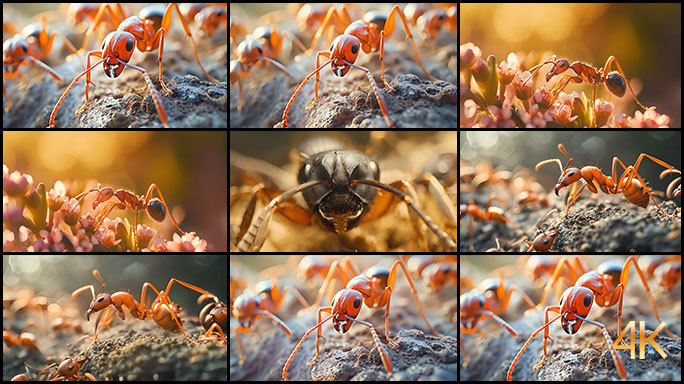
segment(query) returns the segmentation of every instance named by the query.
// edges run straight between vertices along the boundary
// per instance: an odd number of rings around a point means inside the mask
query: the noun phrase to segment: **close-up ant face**
[[[91,303],[86,315],[87,320],[89,320],[89,316],[93,313],[101,310],[107,307],[112,303],[111,298],[109,294],[99,294]]]
[[[587,316],[591,308],[593,301],[593,293],[589,288],[581,287],[573,287],[566,290],[560,300],[560,309],[562,314],[561,321],[562,329],[568,334],[574,334],[578,332],[584,320],[579,319],[576,315],[583,317],[583,318]]]
[[[558,182],[555,187],[555,193],[557,197],[561,189],[581,179],[582,175],[578,168],[569,168],[559,177]]]
[[[474,329],[482,316],[479,312],[484,309],[485,303],[485,296],[475,291],[470,291],[460,296],[461,310],[460,308],[461,317],[460,321],[463,326],[468,329]]]
[[[260,296],[243,294],[234,300],[232,311],[233,315],[238,321],[241,327],[246,328],[251,328],[255,318],[252,313],[260,308],[261,302]]]
[[[357,37],[350,35],[339,35],[333,42],[330,49],[332,62],[332,70],[337,76],[341,77],[345,76],[352,67],[347,63],[354,63],[358,55],[361,45],[360,41]]]
[[[353,321],[349,318],[356,318],[360,311],[363,302],[361,293],[355,290],[349,289],[342,289],[334,297],[332,301],[333,313],[337,314],[332,320],[334,329],[341,333],[345,333],[352,327]]]
[[[103,56],[104,60],[103,65],[104,73],[111,78],[115,78],[119,76],[125,67],[126,66],[119,61],[128,62],[134,52],[136,37],[132,34],[127,32],[117,31],[119,32],[109,34],[105,39],[102,46]]]

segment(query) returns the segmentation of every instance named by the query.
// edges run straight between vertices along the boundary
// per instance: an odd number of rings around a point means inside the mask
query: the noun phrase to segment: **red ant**
[[[79,202],[88,194],[92,192],[97,192],[96,197],[92,204],[93,209],[96,209],[98,205],[116,196],[120,202],[107,202],[97,216],[98,220],[96,227],[109,215],[115,207],[122,210],[129,209],[136,213],[136,221],[134,229],[137,239],[138,221],[138,212],[145,210],[149,217],[158,222],[162,222],[165,219],[167,210],[169,215],[179,231],[185,235],[186,233],[181,229],[171,213],[158,186],[154,182],[150,185],[146,194],[137,196],[133,193],[123,189],[119,189],[115,191],[109,187],[102,187],[99,183],[96,187],[78,195],[74,198]],[[160,198],[152,198],[152,192],[156,190]],[[138,243],[136,240],[136,247]]]
[[[478,322],[484,320],[485,316],[489,316],[510,333],[513,337],[517,338],[517,333],[512,326],[498,316],[506,311],[513,291],[517,291],[528,306],[533,309],[534,305],[531,299],[525,294],[523,290],[514,285],[506,286],[503,277],[503,273],[497,278],[490,278],[484,281],[480,285],[480,290],[473,290],[460,296],[460,318],[463,325],[460,329],[462,334],[474,334],[478,329]],[[464,357],[463,367],[467,367],[470,360],[463,345],[462,338],[459,341],[461,350]]]
[[[664,288],[671,292],[679,280],[681,280],[681,262],[673,262],[675,261],[661,264],[654,271],[654,275],[658,283]]]
[[[93,276],[102,283],[96,294],[93,285],[84,286],[73,291],[71,297],[75,297],[85,291],[90,290],[93,298],[86,313],[88,322],[90,314],[103,310],[96,319],[93,342],[97,341],[97,335],[99,331],[109,325],[113,319],[115,310],[119,315],[121,319],[125,320],[125,314],[122,307],[128,308],[132,316],[141,320],[151,317],[159,327],[171,332],[176,332],[180,330],[187,340],[194,345],[198,343],[189,338],[182,327],[183,319],[180,318],[180,307],[169,300],[169,292],[173,284],[177,283],[206,296],[214,297],[216,296],[203,289],[177,279],[171,278],[165,290],[159,292],[150,282],[145,282],[142,287],[140,303],[128,292],[116,292],[112,294],[99,294],[106,285],[98,270],[94,269]],[[145,303],[146,291],[149,286],[157,295],[149,310],[145,309]],[[103,324],[102,328],[98,328],[99,323],[102,318]],[[207,321],[204,317],[202,320]]]
[[[544,329],[544,355],[541,361],[535,365],[534,369],[541,367],[547,355],[546,348],[550,324],[561,318],[561,325],[566,334],[574,334],[578,332],[583,322],[587,322],[600,328],[608,345],[615,365],[621,378],[626,380],[626,371],[623,361],[612,347],[613,342],[605,326],[601,323],[586,319],[594,302],[601,307],[611,307],[617,303],[618,332],[621,332],[621,317],[624,292],[629,275],[629,262],[633,264],[643,284],[647,294],[652,303],[656,319],[661,322],[655,301],[651,293],[644,274],[638,264],[635,256],[631,256],[623,263],[618,260],[613,260],[603,263],[594,271],[585,272],[581,264],[576,265],[582,275],[576,280],[574,285],[565,290],[561,298],[559,306],[550,306],[545,309],[545,324],[533,333],[515,357],[508,371],[507,380],[511,380],[513,370],[518,360],[533,338]],[[550,281],[546,287],[540,305],[543,305],[544,299],[549,289],[557,282],[564,267],[577,274],[564,256],[559,262]],[[560,314],[549,322],[549,312],[556,312]],[[665,326],[664,331],[671,337],[675,337]]]
[[[198,341],[221,340],[226,341],[225,333],[227,332],[228,314],[228,310],[225,304],[216,297],[212,295],[201,295],[198,299],[198,305],[208,298],[212,299],[214,302],[208,304],[200,311],[199,318],[200,322],[205,330],[205,334],[199,337]],[[208,337],[215,332],[219,334],[218,338]]]
[[[388,337],[390,300],[396,279],[397,268],[401,267],[408,282],[422,317],[430,329],[435,335],[440,336],[430,325],[425,316],[407,266],[404,259],[400,257],[392,266],[390,270],[378,265],[367,270],[365,275],[358,274],[346,282],[346,287],[338,292],[333,298],[330,306],[318,308],[318,324],[306,332],[289,357],[284,367],[282,376],[283,380],[287,380],[287,370],[295,355],[309,334],[318,329],[316,344],[317,352],[307,366],[314,363],[319,355],[319,345],[321,337],[322,325],[332,318],[334,328],[340,333],[346,333],[354,322],[368,327],[380,354],[384,367],[388,373],[392,373],[392,366],[390,358],[381,343],[377,334],[374,329],[372,324],[356,319],[364,302],[368,308],[375,308],[385,306],[385,335],[388,343],[393,346],[399,346]],[[334,262],[326,278],[326,286],[338,267],[346,281],[348,272],[338,263]],[[324,312],[331,313],[323,322],[320,315]],[[351,270],[358,270],[352,262],[348,260]]]
[[[405,17],[399,6],[395,4],[387,18],[379,12],[368,12],[363,19],[352,22],[351,18],[345,8],[342,9],[343,18],[334,7],[330,9],[322,25],[314,38],[311,50],[315,47],[317,41],[334,19],[340,27],[347,26],[343,34],[339,36],[333,41],[329,52],[323,51],[318,52],[316,56],[316,69],[304,79],[289,101],[283,114],[282,128],[287,128],[287,115],[296,97],[303,87],[314,74],[316,75],[315,90],[315,98],[305,109],[311,109],[318,98],[318,88],[320,72],[326,65],[331,64],[332,73],[340,77],[345,76],[352,67],[365,72],[375,92],[382,114],[389,128],[395,128],[388,116],[387,109],[376,82],[368,69],[354,64],[361,48],[365,53],[380,51],[380,56],[382,80],[388,90],[393,91],[392,87],[385,81],[384,72],[384,39],[392,34],[395,24],[395,15],[398,14],[405,28],[407,36],[411,43],[419,65],[428,78],[432,81],[438,81],[425,70],[419,57],[417,49]],[[329,59],[325,64],[320,65],[320,56],[324,56]]]
[[[47,380],[50,381],[83,381],[87,379],[93,381],[98,381],[92,374],[86,372],[82,376],[78,374],[82,365],[88,360],[88,356],[79,357],[87,351],[83,351],[73,358],[69,357],[62,361],[55,372],[48,375]],[[57,363],[54,363],[37,371],[42,374],[42,373],[56,367]],[[26,376],[29,381],[33,380],[28,376],[28,368]],[[31,366],[26,364],[27,368]],[[36,368],[31,367],[32,369]]]
[[[76,50],[66,37],[57,31],[53,31],[48,35],[45,17],[43,18],[41,26],[33,25],[26,28],[34,27],[25,37],[17,34],[3,43],[3,79],[10,78],[14,78],[18,76],[25,78],[19,70],[20,65],[26,65],[30,61],[39,66],[53,77],[57,82],[62,82],[62,78],[50,67],[41,61],[45,59],[51,51],[54,38],[58,35],[63,40],[64,44],[72,53],[76,54]],[[9,111],[13,105],[11,100],[7,95],[4,82],[3,80],[3,94],[6,100],[5,112]],[[14,32],[18,32],[17,28],[9,20],[3,23],[5,27]]]
[[[87,47],[88,39],[98,25],[105,22],[102,18],[106,10],[119,28],[115,31],[110,33],[104,40],[101,50],[91,51],[87,54],[87,69],[76,77],[62,95],[51,113],[49,127],[54,129],[54,122],[56,114],[61,104],[71,89],[80,78],[86,75],[85,94],[85,102],[74,114],[80,114],[87,107],[91,71],[102,62],[104,72],[108,77],[117,78],[126,66],[138,71],[143,75],[152,95],[153,100],[160,119],[164,126],[168,127],[167,115],[158,95],[145,69],[128,64],[136,46],[140,52],[154,51],[159,47],[159,81],[166,94],[174,94],[165,84],[162,78],[162,65],[164,37],[170,29],[173,6],[177,9],[180,20],[193,45],[195,57],[202,71],[209,80],[215,83],[219,83],[205,71],[199,60],[196,46],[186,22],[179,10],[177,3],[170,3],[167,7],[162,19],[161,26],[155,33],[153,26],[154,22],[148,18],[144,20],[136,16],[132,16],[124,20],[125,14],[120,4],[113,8],[107,4],[103,4],[97,14],[90,29],[86,33],[83,44],[83,48]],[[100,57],[99,61],[92,66],[89,65],[92,56]]]
[[[266,54],[263,46],[258,42],[252,39],[247,39],[239,44],[237,50],[238,59],[230,61],[230,80],[231,84],[238,83],[239,99],[238,110],[242,109],[244,102],[241,80],[242,77],[248,76],[253,65],[259,66],[263,60],[270,62],[293,79],[294,77],[285,67],[273,58],[269,57],[269,54],[274,57],[278,55],[282,46],[282,40],[278,38],[278,43],[272,46]],[[273,36],[278,36],[276,32]]]
[[[554,213],[558,211],[557,209],[553,209],[547,213],[537,225],[538,230],[542,232],[531,242],[524,237],[519,240],[512,243],[501,239],[495,238],[495,240],[497,247],[492,249],[488,249],[487,252],[497,252],[501,250],[500,244],[498,243],[502,242],[512,247],[514,247],[520,244],[524,241],[526,245],[531,247],[525,252],[547,252],[551,251],[555,238],[561,233],[553,229],[560,224],[560,222],[548,228],[544,231],[542,228],[543,223]]]
[[[547,64],[552,64],[552,68],[547,73],[545,77],[547,82],[554,76],[561,74],[571,68],[576,74],[575,76],[569,75],[564,75],[552,90],[553,98],[560,92],[571,82],[579,84],[585,82],[593,86],[592,101],[592,110],[595,104],[596,85],[604,83],[610,92],[618,97],[623,97],[627,88],[639,106],[645,110],[648,109],[640,103],[625,76],[618,61],[614,56],[610,56],[607,60],[603,68],[596,68],[588,64],[577,61],[570,64],[568,60],[564,59],[557,59],[554,54],[551,59],[530,69],[530,75],[523,83],[523,84],[530,80],[535,73],[543,66]],[[618,71],[609,72],[613,60],[618,68]]]
[[[292,333],[285,323],[274,314],[265,309],[263,300],[257,295],[250,293],[244,293],[236,298],[232,306],[232,314],[237,320],[239,325],[235,328],[231,328],[230,331],[235,333],[240,359],[238,364],[242,365],[246,359],[241,339],[239,333],[249,333],[254,331],[255,320],[259,319],[260,316],[266,316],[271,318],[274,325],[278,326],[286,336],[290,337]]]
[[[511,221],[504,215],[502,208],[491,206],[492,201],[495,200],[506,206],[509,206],[506,202],[497,197],[493,194],[491,194],[485,210],[484,212],[476,206],[474,201],[471,199],[468,205],[462,204],[460,207],[459,219],[463,219],[466,217],[470,217],[469,230],[471,242],[471,249],[473,248],[472,244],[473,236],[473,226],[475,221],[489,221],[501,224],[505,224]]]
[[[645,181],[637,172],[642,160],[647,158],[668,169],[668,172],[680,172],[672,166],[659,159],[644,153],[640,154],[634,165],[628,167],[617,157],[613,157],[612,168],[612,176],[604,175],[598,167],[592,166],[586,166],[580,169],[576,168],[568,168],[574,159],[565,149],[563,144],[558,143],[558,149],[570,158],[563,169],[560,159],[550,159],[539,162],[534,169],[538,171],[543,165],[556,162],[562,171],[554,190],[557,197],[560,189],[574,184],[572,189],[568,196],[565,216],[586,186],[593,193],[598,193],[598,189],[607,194],[615,194],[622,193],[629,202],[643,208],[648,207],[649,197],[663,214],[670,218],[674,218],[674,215],[669,215],[659,207]],[[617,166],[618,162],[624,170],[621,176],[617,178]],[[576,194],[577,182],[583,179],[584,183]]]
[[[3,342],[8,346],[22,346],[30,349],[34,349],[42,354],[42,352],[39,348],[36,343],[36,336],[32,333],[24,331],[32,326],[37,328],[37,325],[30,321],[22,331],[18,333],[14,333],[8,326],[3,332]]]

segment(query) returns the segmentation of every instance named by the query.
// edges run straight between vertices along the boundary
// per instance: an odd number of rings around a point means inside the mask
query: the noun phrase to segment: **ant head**
[[[109,294],[98,294],[96,298],[92,301],[88,310],[86,314],[87,315],[87,319],[89,322],[89,315],[93,313],[101,310],[107,307],[112,303],[111,298]]]
[[[578,332],[583,322],[584,321],[576,317],[577,314],[583,318],[587,316],[592,305],[594,297],[593,293],[589,288],[577,286],[574,286],[567,289],[563,294],[560,301],[560,310],[562,314],[561,320],[561,324],[564,331],[569,334],[574,334]]]
[[[304,198],[323,226],[332,232],[339,233],[347,231],[357,226],[373,202],[377,193],[376,188],[363,184],[357,184],[358,180],[379,180],[379,169],[376,163],[359,151],[328,151],[309,157],[302,165],[297,179],[300,184],[311,181],[324,181],[325,183],[308,189],[302,192]]]
[[[133,53],[135,47],[136,39],[134,35],[128,32],[120,31],[116,31],[109,34],[105,39],[102,46],[102,56],[105,60],[103,63],[103,69],[105,74],[111,78],[115,78],[119,76],[125,67],[120,61],[128,63]]]
[[[250,65],[256,63],[263,54],[263,49],[260,43],[250,38],[245,40],[239,44],[237,50],[238,60],[242,63]]]
[[[345,61],[349,63],[354,63],[361,48],[361,42],[357,37],[345,34],[337,37],[333,42],[330,49],[332,64],[332,71],[338,76],[343,78],[351,68]]]
[[[618,72],[614,71],[608,74],[605,79],[605,83],[610,92],[618,97],[623,97],[626,91],[626,83],[624,78]]]
[[[158,222],[162,222],[165,218],[166,214],[166,209],[164,205],[159,198],[153,198],[148,202],[146,210],[149,216],[153,219]]]
[[[425,268],[422,273],[423,280],[428,287],[430,289],[435,292],[439,292],[445,284],[447,278],[447,274],[451,272],[451,268],[445,264],[435,263],[437,264],[432,264],[426,267]]]
[[[255,318],[254,312],[260,309],[261,305],[261,301],[260,297],[254,294],[248,293],[247,294],[243,294],[237,297],[233,303],[232,308],[232,313],[242,328],[251,328]]]
[[[474,290],[460,296],[460,302],[461,324],[467,329],[474,329],[481,317],[480,311],[484,310],[486,297],[482,293]]]
[[[346,333],[350,328],[353,322],[350,318],[353,319],[357,317],[360,311],[363,302],[363,298],[360,292],[346,288],[339,291],[334,297],[331,304],[333,308],[332,311],[335,315],[333,318],[333,327],[340,333]]]
[[[3,43],[3,62],[4,72],[12,73],[16,72],[20,63],[21,63],[20,57],[28,55],[28,44],[25,38],[20,35],[16,35]]]
[[[77,374],[78,370],[79,370],[81,365],[87,358],[86,356],[82,361],[77,361],[73,359],[69,358],[65,360],[60,364],[58,368],[58,372],[61,376],[66,377],[71,377]]]
[[[563,188],[570,185],[575,182],[579,181],[582,177],[581,171],[577,168],[568,168],[563,172],[559,178],[554,190],[557,197],[559,195],[559,191]]]
[[[570,68],[570,63],[565,59],[561,59],[554,62],[552,68],[547,73],[545,77],[547,82],[554,76],[560,74],[564,72],[568,69]]]
[[[533,242],[534,250],[542,252],[546,252],[550,251],[552,246],[555,239],[559,234],[559,232],[554,230],[555,231],[550,231],[544,232],[538,235]]]

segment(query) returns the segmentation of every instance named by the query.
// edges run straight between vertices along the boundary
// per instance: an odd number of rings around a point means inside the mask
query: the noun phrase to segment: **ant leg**
[[[351,20],[348,13],[346,15],[348,22],[346,25],[345,22],[335,9],[335,7],[331,7],[328,11],[320,26],[315,35],[312,41],[311,47],[305,51],[305,55],[310,55],[316,48],[319,39],[325,32],[332,22],[336,22],[338,24],[332,24],[334,27],[339,28],[338,32],[340,31],[344,32],[348,24],[351,24]],[[343,11],[346,12],[346,9]]]
[[[563,256],[560,260],[556,266],[552,275],[551,279],[544,289],[539,303],[535,308],[540,309],[543,307],[547,297],[554,284],[558,281],[561,276],[564,267],[568,270],[573,280],[572,280],[571,284],[573,284],[579,277],[578,273],[572,265],[569,260],[567,256]]]
[[[223,332],[221,328],[218,323],[213,323],[210,327],[205,333],[205,334],[200,336],[197,341],[226,341],[226,337]],[[219,333],[220,337],[209,337],[214,331],[214,330]]]
[[[374,89],[381,111],[386,122],[389,128],[396,128],[391,122],[388,116],[387,109],[384,101],[380,93],[379,88],[373,77],[368,69],[360,66],[355,65],[345,60],[343,60],[344,63],[350,66],[361,70],[365,72],[370,82]]]
[[[312,306],[319,306],[321,301],[326,290],[330,285],[333,279],[341,275],[336,275],[335,272],[340,271],[342,278],[341,282],[343,287],[349,282],[353,276],[349,276],[340,265],[340,263],[336,260],[334,260],[330,267],[322,285],[319,291],[315,301]]]
[[[409,196],[400,190],[391,186],[372,180],[359,180],[355,183],[370,185],[389,192],[401,199],[408,205],[410,209],[414,211],[435,235],[437,235],[444,246],[454,252],[458,251],[457,250],[456,244],[429,219],[421,210],[417,208],[415,204]]]
[[[622,78],[625,82],[630,92],[635,100],[639,106],[645,110],[649,109],[640,103],[630,85],[618,61],[615,57],[611,55],[607,60],[604,69],[603,73],[607,75],[610,68],[612,62],[614,61]]]
[[[166,85],[163,80],[162,61],[163,63],[163,51],[165,31],[164,28],[160,28],[156,33],[152,39],[153,43],[153,46],[159,46],[158,52],[159,70],[159,80],[160,84],[168,96],[174,93]]]
[[[585,183],[584,183],[572,200],[567,206],[564,214],[567,215],[571,206],[573,205],[583,191],[585,187],[589,184]]]
[[[507,373],[507,380],[510,381],[512,380],[512,376],[513,370],[517,362],[524,351],[535,336],[544,330],[544,355],[541,361],[536,365],[534,367],[535,370],[539,368],[543,363],[547,355],[546,350],[546,340],[548,337],[549,330],[549,326],[554,322],[562,317],[559,306],[554,306],[552,307],[547,307],[545,311],[545,316],[547,321],[546,324],[531,334],[527,341],[523,346],[516,356],[511,364]],[[548,322],[548,313],[551,311],[560,313],[552,320]]]
[[[161,102],[158,94],[146,71],[142,68],[129,64],[117,58],[116,59],[119,63],[127,67],[129,67],[138,71],[143,75],[146,82],[151,92],[152,97],[157,111],[160,119],[164,126],[168,128],[167,120],[167,116],[164,108]]]
[[[50,67],[41,61],[31,56],[22,56],[21,59],[23,60],[27,60],[31,61],[39,66],[48,73],[59,82],[62,82],[62,78]]]
[[[332,314],[324,320],[319,322],[318,324],[306,332],[294,349],[285,364],[283,370],[282,377],[285,382],[287,379],[287,372],[288,368],[296,353],[301,346],[305,340],[307,336],[317,329],[319,329],[320,334],[320,327],[326,322],[334,317]],[[332,307],[326,307],[318,310],[328,309],[332,311]],[[319,315],[320,317],[320,312]]]
[[[219,81],[215,79],[206,72],[200,61],[197,50],[196,44],[185,19],[181,12],[177,3],[170,3],[167,8],[162,19],[161,25],[161,29],[165,31],[162,34],[168,33],[171,23],[171,17],[174,6],[176,10],[182,25],[193,46],[195,59],[205,76],[211,81],[215,83],[219,83]],[[162,38],[162,43],[160,47],[159,55],[160,63],[160,83],[161,81],[161,65],[162,67],[161,59],[163,47],[163,36]]]
[[[312,102],[305,107],[305,110],[308,110],[313,107],[318,98],[318,92],[319,84],[320,72],[316,72],[316,77],[314,91],[315,89],[315,96]],[[331,56],[330,52],[320,51],[319,51],[316,56],[316,67],[318,68],[320,64],[320,57],[323,56],[327,57],[330,60]]]
[[[288,326],[281,320],[275,315],[268,311],[264,310],[258,310],[254,312],[254,313],[258,315],[266,316],[271,318],[273,324],[278,327],[289,337],[292,333]]]
[[[322,328],[323,327],[318,327],[316,342],[316,353],[312,359],[308,362],[307,362],[306,366],[310,366],[315,363],[316,360],[319,355],[319,345],[320,341],[323,337],[321,336]],[[322,307],[318,309],[318,323],[322,324],[321,319],[321,314],[324,312],[330,313],[332,316],[332,307],[328,306],[329,307]]]
[[[576,317],[584,321],[594,325],[600,328],[607,343],[615,365],[617,370],[619,374],[622,379],[627,379],[624,363],[620,357],[612,346],[613,342],[605,326],[601,323],[584,318],[579,315],[575,314]]]
[[[659,210],[665,215],[670,218],[674,218],[674,215],[670,215],[665,212],[658,204],[654,198],[647,184],[643,179],[638,173],[637,171],[641,161],[645,157],[647,157],[658,164],[670,169],[675,170],[675,168],[668,164],[654,157],[647,154],[642,153],[639,157],[635,163],[633,167],[633,172],[630,172],[628,177],[626,171],[623,175],[615,184],[619,187],[620,184],[624,184],[627,185],[633,181],[631,180],[635,177],[637,178],[651,199]],[[614,161],[618,161],[621,166],[627,170],[623,163],[616,157],[614,157]],[[623,180],[626,176],[628,179]]]
[[[264,242],[268,231],[268,227],[275,208],[285,200],[302,191],[323,183],[323,181],[309,181],[285,192],[270,201],[268,205],[264,207],[251,225],[249,229],[237,245],[237,249],[242,252],[252,251],[257,252],[260,250]]]
[[[187,233],[180,229],[180,228],[178,224],[174,218],[173,217],[170,210],[167,205],[159,187],[154,183],[152,183],[149,187],[147,192],[146,195],[145,200],[149,203],[153,190],[157,189],[156,190],[159,195],[160,199],[160,200],[166,209],[169,214],[169,215],[179,231],[183,234],[185,235]]]
[[[248,333],[250,332],[249,328],[244,328],[240,326],[237,326],[239,327],[229,329],[231,333],[232,332],[236,335],[235,339],[238,346],[238,350],[240,357],[239,363],[237,364],[242,365],[246,359],[246,358],[240,335],[239,334],[240,332],[244,333]]]
[[[394,284],[396,280],[397,267],[400,266],[402,269],[411,289],[412,294],[417,304],[421,316],[428,327],[436,336],[441,337],[441,335],[431,326],[424,313],[423,309],[414,284],[410,275],[409,270],[404,260],[400,258],[400,259],[394,262],[390,270],[388,278],[387,285],[392,289],[394,288]],[[387,319],[389,316],[389,296],[388,298],[388,307],[386,311],[386,329],[387,327]]]
[[[380,34],[380,53],[381,71],[382,79],[385,86],[389,91],[393,92],[395,91],[393,87],[392,87],[386,82],[384,74],[384,49],[385,31],[383,30]]]
[[[345,317],[349,320],[369,327],[372,337],[376,345],[385,369],[386,369],[387,373],[392,373],[392,366],[391,361],[386,351],[380,342],[380,340],[372,324],[349,317],[345,315]]]
[[[655,300],[648,285],[647,281],[644,274],[638,265],[636,256],[630,256],[626,261],[623,267],[620,279],[620,282],[624,285],[626,285],[629,275],[629,266],[630,260],[635,268],[642,282],[648,296],[652,304],[656,318],[660,324],[663,321],[660,319]],[[618,318],[618,332],[621,332],[620,324],[621,318],[622,296],[620,302]],[[673,338],[677,338],[665,327],[665,331],[667,335]]]
[[[320,73],[318,72],[333,61],[330,60],[318,68],[313,72],[306,77],[296,90],[293,95],[290,99],[283,113],[282,128],[287,128],[287,116],[290,108],[296,97],[299,93],[308,80],[315,74]]]
[[[304,297],[300,294],[298,290],[290,286],[285,286],[282,291],[280,295],[279,300],[275,303],[276,305],[276,312],[278,311],[284,299],[286,291],[287,292],[291,292],[300,303],[304,309],[309,307],[309,305]]]
[[[87,48],[90,37],[97,27],[101,24],[107,24],[110,28],[115,27],[111,30],[115,30],[118,26],[126,17],[120,4],[117,4],[117,9],[106,3],[101,5],[91,25],[86,32],[81,49],[77,52],[84,52]],[[112,21],[113,21],[114,25],[111,25],[108,20],[102,18],[107,10],[108,14]],[[120,12],[118,15],[116,11]]]
[[[105,61],[102,59],[95,64],[87,69],[76,77],[62,95],[53,109],[50,118],[49,124],[48,128],[54,128],[54,122],[56,114],[61,104],[64,100],[66,96],[80,78],[87,74],[86,91],[88,90],[88,84],[90,75],[90,71],[103,62]],[[97,52],[101,55],[101,51],[91,51],[88,55],[88,60],[90,57],[90,53]]]
[[[417,62],[421,69],[428,78],[432,81],[439,81],[431,76],[424,67],[422,63],[418,54],[418,50],[407,22],[405,17],[403,14],[399,5],[394,5],[388,17],[384,27],[383,34],[381,34],[381,38],[384,35],[388,37],[392,35],[395,23],[395,15],[398,14],[405,28],[406,33],[412,47],[417,60]]]
[[[467,355],[466,350],[462,342],[462,336],[459,340],[460,350],[461,351],[464,358],[464,362],[462,364],[463,367],[467,367],[470,360],[470,358],[468,354]],[[460,329],[463,330],[463,328]]]

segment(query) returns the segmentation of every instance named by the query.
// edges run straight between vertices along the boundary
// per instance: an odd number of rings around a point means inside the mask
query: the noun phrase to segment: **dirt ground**
[[[658,198],[658,203],[665,212],[676,216],[669,219],[654,207],[652,200],[646,210],[628,202],[622,195],[609,195],[601,194],[581,197],[571,208],[568,214],[555,229],[560,232],[552,247],[551,251],[574,251],[589,252],[593,251],[612,252],[681,252],[681,208],[671,201],[664,201]],[[483,251],[495,247],[495,238],[513,242],[524,236],[531,242],[540,232],[537,228],[538,223],[553,206],[563,212],[565,208],[563,200],[554,196],[550,199],[554,205],[548,208],[523,209],[520,213],[511,213],[505,209],[506,215],[511,221],[508,225],[478,222],[474,224],[473,248],[477,251]],[[462,251],[470,251],[470,241],[468,227],[470,218],[461,221],[459,246]],[[480,193],[464,192],[460,203],[464,204],[473,198],[479,207],[485,207],[490,193]],[[554,214],[542,225],[543,230],[559,222],[558,215]],[[527,250],[530,246],[519,246],[514,248],[501,244],[504,250]]]
[[[192,29],[202,66],[221,83],[210,82],[201,71],[195,60],[191,44],[186,36],[176,29],[181,28],[177,15],[173,15],[171,32],[165,40],[163,60],[163,80],[174,94],[166,95],[159,82],[159,63],[157,59],[158,51],[142,53],[136,48],[130,63],[143,68],[148,72],[167,114],[169,127],[174,128],[205,127],[219,128],[226,126],[227,68],[227,36],[219,30],[212,38],[201,37]],[[73,114],[85,101],[85,76],[76,83],[58,110],[54,125],[59,128],[71,127],[84,128],[122,128],[163,127],[158,115],[149,89],[141,73],[127,67],[117,79],[106,77],[100,65],[92,71],[91,81],[96,85],[90,87],[88,108],[79,115]],[[27,85],[15,79],[7,80],[7,92],[13,103],[12,109],[3,115],[3,128],[47,128],[53,108],[63,93],[76,76],[84,71],[81,62],[75,58],[65,62],[64,57],[70,53],[65,50],[57,50],[49,55],[47,62],[64,80],[60,84],[39,68],[22,66],[20,70],[30,79]],[[68,36],[76,46],[80,46],[82,34],[73,33]],[[48,27],[57,26],[55,20]]]
[[[457,51],[456,36],[443,30],[437,41],[424,41],[414,36],[422,62],[430,74],[441,81],[435,82],[429,81],[416,62],[415,56],[409,42],[402,42],[405,35],[402,27],[385,45],[385,78],[395,92],[387,91],[382,83],[379,53],[366,54],[361,51],[355,64],[369,69],[379,87],[387,107],[390,120],[398,128],[457,128],[457,72],[456,67]],[[319,98],[313,108],[306,112],[305,107],[313,100],[315,76],[308,81],[295,100],[288,114],[288,127],[307,128],[387,128],[374,91],[365,73],[353,68],[343,77],[335,76],[328,66],[320,72]],[[230,127],[279,128],[286,105],[302,80],[315,69],[315,53],[284,64],[297,77],[293,80],[269,64],[251,68],[259,81],[255,82],[243,77],[244,107],[238,112],[237,107],[239,101],[237,85],[231,86]]]
[[[60,332],[57,338],[52,339],[40,334],[38,344],[44,354],[58,363],[68,357],[73,357],[84,351],[89,360],[84,363],[80,372],[89,372],[100,380],[226,380],[226,360],[227,348],[222,342],[214,341],[201,342],[195,345],[191,344],[180,334],[169,333],[159,328],[151,320],[143,321],[131,319],[127,311],[127,319],[123,322],[117,317],[109,328],[100,333],[96,344],[91,345],[92,339],[87,337],[79,341],[82,335],[70,330]],[[3,380],[8,380],[19,373],[25,373],[23,363],[26,362],[36,368],[42,368],[53,362],[42,357],[37,352],[15,347],[3,350]],[[183,326],[191,339],[196,340],[205,330],[196,322],[186,321]],[[85,329],[92,335],[91,325],[83,320]]]
[[[373,324],[383,346],[389,355],[393,368],[390,375],[385,370],[368,328],[355,323],[347,333],[340,334],[327,322],[323,327],[319,358],[314,365],[306,366],[315,353],[315,333],[310,334],[293,359],[288,370],[288,380],[334,380],[338,381],[355,380],[377,381],[382,380],[428,380],[455,381],[457,369],[456,324],[449,321],[449,311],[457,304],[456,287],[446,285],[439,294],[429,293],[421,281],[415,281],[427,317],[431,324],[443,337],[438,337],[431,333],[421,318],[402,272],[398,272],[396,287],[391,299],[389,325],[391,339],[400,345],[396,348],[388,345],[384,335],[384,309],[368,309],[364,304],[357,319]],[[231,332],[230,373],[231,380],[281,380],[284,365],[294,348],[306,331],[316,325],[316,313],[312,310],[303,311],[301,315],[296,315],[301,307],[293,298],[289,297],[277,315],[292,329],[293,335],[288,338],[267,319],[257,320],[257,333],[241,334],[247,358],[243,365],[238,364],[239,358],[235,336]],[[315,297],[318,287],[310,290],[297,286],[301,293],[311,302]],[[231,328],[237,325],[236,320],[231,317]],[[283,278],[279,277],[280,284]]]
[[[545,363],[538,369],[533,371],[533,366],[540,361],[543,355],[543,334],[537,335],[521,356],[514,369],[512,379],[516,381],[551,381],[620,380],[605,340],[599,328],[585,322],[576,335],[568,335],[556,325],[552,325],[550,336],[554,339],[547,346],[548,353]],[[651,345],[645,347],[645,359],[639,359],[639,321],[645,321],[646,328],[645,337],[649,336],[658,325],[651,305],[640,282],[634,273],[628,281],[622,315],[623,329],[628,321],[636,320],[636,359],[631,360],[629,350],[618,351],[626,367],[628,380],[659,381],[681,381],[681,287],[676,287],[672,292],[662,291],[649,281],[657,304],[661,320],[665,321],[669,330],[680,338],[674,339],[669,337],[661,330],[655,340],[668,356],[664,360]],[[502,317],[517,331],[518,337],[514,338],[491,320],[484,321],[485,339],[481,340],[478,334],[464,335],[463,341],[471,360],[468,366],[460,368],[460,380],[505,380],[510,364],[531,334],[540,327],[540,319],[532,313],[522,317],[527,308],[517,294],[513,294],[511,305]],[[613,342],[617,337],[616,306],[604,308],[593,305],[588,319],[603,323],[607,327]],[[542,288],[525,281],[521,276],[506,277],[508,283],[519,285],[536,304],[541,296]],[[547,306],[558,305],[558,299],[553,293],[546,301]],[[607,260],[613,256],[597,257],[599,262]]]

